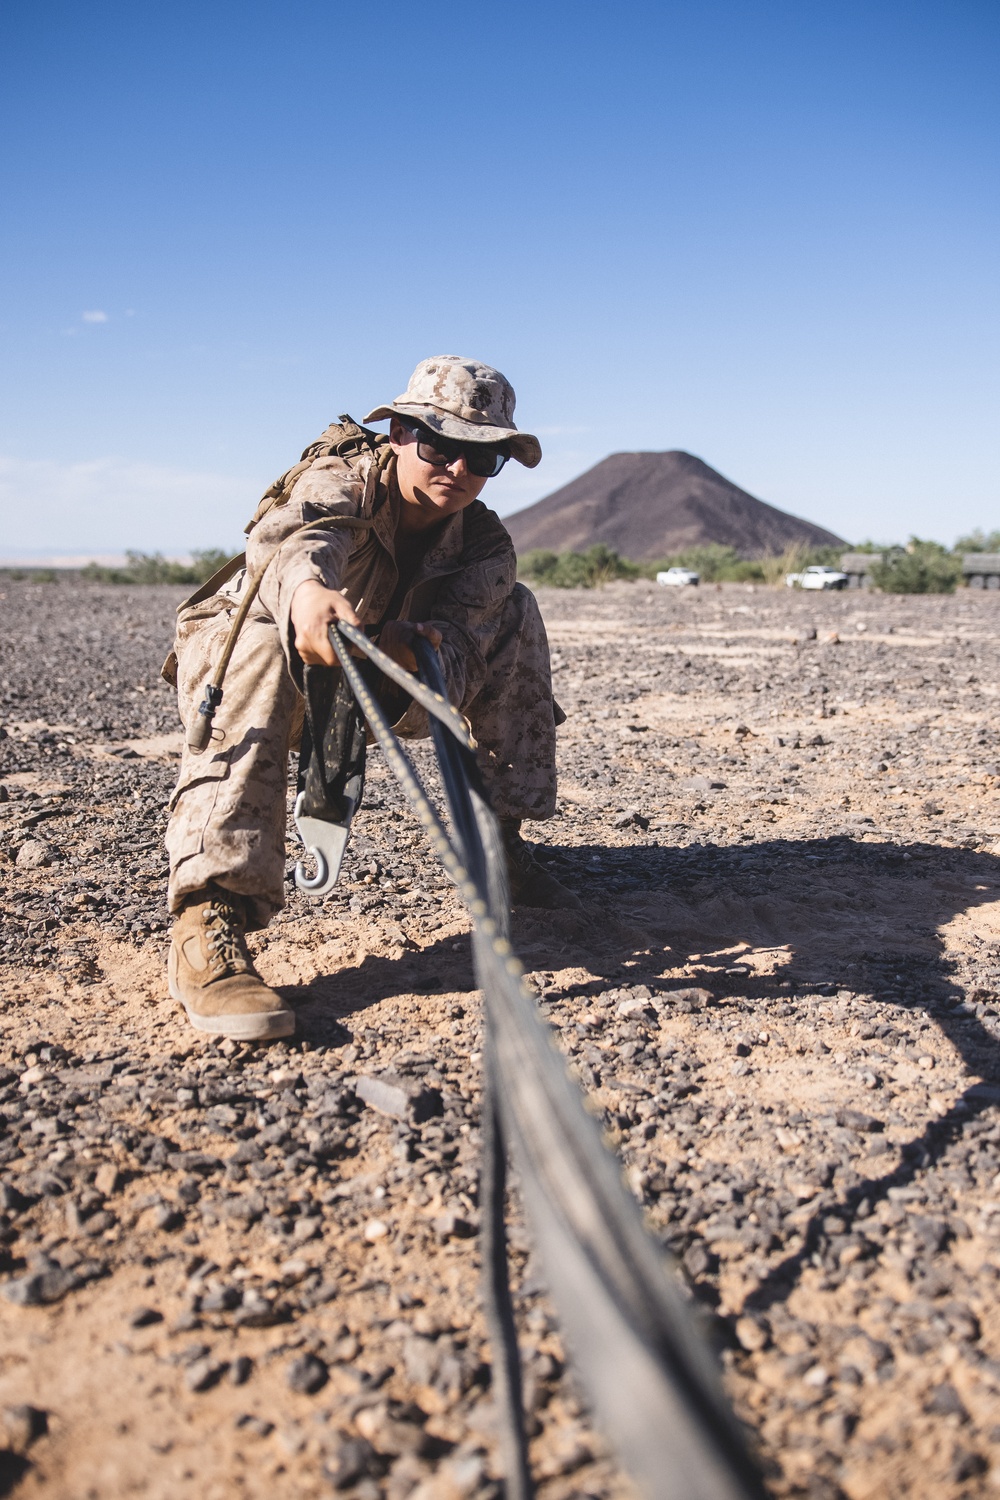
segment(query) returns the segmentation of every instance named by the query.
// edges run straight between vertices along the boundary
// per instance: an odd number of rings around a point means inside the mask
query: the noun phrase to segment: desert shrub
[[[595,588],[616,579],[634,579],[640,575],[638,566],[620,557],[618,553],[602,544],[596,544],[584,552],[566,552],[558,554],[552,551],[539,549],[528,552],[518,560],[518,572],[521,577],[535,583],[562,588]]]
[[[81,576],[88,581],[116,584],[147,585],[159,584],[198,585],[204,582],[228,560],[228,554],[218,549],[192,552],[192,563],[186,564],[166,560],[161,553],[149,554],[132,551],[126,553],[127,562],[124,568],[107,567],[94,563],[88,564],[81,572]]]
[[[956,554],[963,555],[967,553],[1000,553],[1000,530],[994,530],[985,534],[981,528],[976,528],[972,533],[957,540],[952,550]]]
[[[688,568],[698,572],[703,582],[756,580],[762,578],[759,563],[741,559],[733,547],[715,543],[710,543],[689,548],[681,552],[662,559],[639,564],[643,576],[653,578],[656,573],[675,566]]]
[[[884,560],[874,565],[871,570],[871,578],[874,586],[884,592],[904,594],[915,593],[952,593],[961,577],[961,560],[939,543],[912,537],[905,550],[894,549],[886,553]]]

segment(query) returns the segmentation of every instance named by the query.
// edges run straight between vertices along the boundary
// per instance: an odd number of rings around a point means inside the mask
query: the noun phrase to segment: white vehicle
[[[695,571],[681,567],[672,567],[665,571],[661,571],[656,574],[656,583],[665,586],[697,586],[700,582],[700,575]]]
[[[848,575],[830,566],[812,565],[800,573],[791,573],[786,575],[785,582],[788,587],[798,587],[808,590],[819,590],[844,589],[848,583]]]

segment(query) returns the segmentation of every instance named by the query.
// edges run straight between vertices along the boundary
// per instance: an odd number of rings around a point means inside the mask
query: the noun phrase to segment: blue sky
[[[498,365],[516,384],[520,425],[540,432],[546,459],[532,474],[512,464],[487,493],[502,514],[534,501],[615,449],[687,448],[758,496],[852,538],[939,537],[1000,525],[997,272],[1000,10],[992,1],[703,0],[672,3],[353,6],[304,0],[176,0],[171,4],[7,0],[0,14],[0,551],[236,548],[259,493],[340,410],[358,415],[402,390],[412,365],[429,353],[466,353]]]

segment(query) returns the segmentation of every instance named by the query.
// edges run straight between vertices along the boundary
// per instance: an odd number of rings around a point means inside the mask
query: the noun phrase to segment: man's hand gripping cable
[[[484,1075],[481,1245],[486,1318],[494,1355],[493,1388],[500,1415],[507,1500],[527,1500],[532,1491],[520,1390],[520,1368],[507,1262],[505,1216],[507,1149],[512,1154],[533,1235],[576,1370],[618,1458],[650,1500],[763,1500],[765,1490],[723,1392],[712,1360],[622,1179],[526,987],[508,938],[509,906],[501,832],[482,785],[467,724],[448,701],[436,653],[427,642],[415,642],[421,682],[400,667],[358,630],[341,622],[329,638],[364,716],[442,863],[462,894],[472,915],[475,973],[484,996]],[[451,823],[450,838],[346,644],[354,646],[428,711]]]

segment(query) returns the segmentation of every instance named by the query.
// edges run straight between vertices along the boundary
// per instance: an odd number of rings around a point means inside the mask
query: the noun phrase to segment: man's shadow
[[[513,923],[514,948],[532,969],[581,967],[595,977],[572,986],[578,997],[607,988],[607,981],[642,983],[682,967],[687,977],[671,983],[705,986],[720,1000],[731,994],[787,1001],[795,992],[849,989],[898,1006],[902,1019],[918,1008],[954,1046],[973,1079],[953,1105],[902,1146],[899,1167],[856,1183],[833,1205],[829,1192],[803,1231],[803,1247],[770,1273],[754,1298],[758,1307],[785,1297],[803,1265],[822,1247],[822,1218],[832,1214],[852,1222],[892,1188],[907,1185],[941,1156],[975,1116],[1000,1100],[1000,1041],[984,1023],[987,1003],[1000,988],[1000,857],[976,851],[921,843],[902,845],[839,837],[800,841],[775,840],[744,846],[539,846],[535,852],[585,901],[585,914],[520,911]],[[450,938],[395,957],[369,955],[355,968],[319,978],[299,991],[304,1036],[312,1042],[346,1040],[344,1022],[381,998],[403,993],[448,994],[474,988],[469,941]],[[965,977],[946,950],[942,929],[950,923],[964,924],[961,948],[978,946],[998,974]],[[772,975],[734,974],[734,946],[782,950],[785,961]]]
[[[901,1163],[891,1171],[857,1180],[833,1203],[828,1192],[803,1228],[801,1248],[772,1269],[747,1306],[761,1308],[785,1299],[803,1267],[826,1248],[822,1221],[831,1215],[856,1230],[890,1188],[908,1186],[937,1161],[983,1111],[1000,1103],[1000,1020],[995,1034],[984,1022],[1000,1010],[1000,859],[993,854],[921,843],[902,845],[838,837],[798,842],[776,840],[745,846],[612,849],[598,845],[550,847],[541,852],[562,879],[603,907],[615,924],[641,937],[629,954],[623,948],[618,972],[637,982],[669,967],[687,966],[687,984],[705,985],[719,1000],[730,994],[786,1001],[798,991],[832,993],[841,987],[898,1006],[904,1030],[908,1013],[918,1011],[952,1044],[972,1078],[945,1113],[929,1119],[900,1149]],[[786,949],[785,962],[771,975],[734,974],[734,947]],[[955,923],[958,959],[947,951],[942,929]],[[967,956],[975,948],[978,961],[970,970]],[[877,1111],[878,1090],[870,1096]]]

